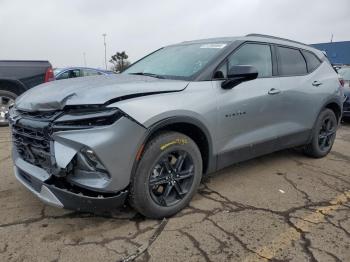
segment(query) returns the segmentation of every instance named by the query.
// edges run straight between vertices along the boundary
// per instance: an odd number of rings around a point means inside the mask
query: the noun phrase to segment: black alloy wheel
[[[334,111],[328,108],[326,108],[319,114],[312,132],[312,136],[309,142],[305,147],[304,151],[307,155],[312,157],[317,158],[325,157],[331,150],[334,143],[336,137],[336,133],[338,126],[338,120],[336,116]]]
[[[0,126],[6,126],[8,125],[8,121],[6,118],[6,116],[9,110],[9,108],[14,102],[17,96],[13,93],[8,91],[1,91],[0,89]]]
[[[323,121],[319,134],[318,143],[321,151],[328,151],[332,145],[336,134],[337,124],[335,120],[334,122],[334,118],[328,117],[326,117]]]
[[[191,156],[186,151],[180,150],[170,152],[161,158],[154,167],[149,179],[149,188],[152,199],[159,205],[168,207],[176,204],[187,195],[193,183],[194,173],[194,164]]]
[[[129,202],[136,210],[146,217],[160,219],[165,217],[169,217],[177,213],[187,206],[196,192],[201,180],[203,168],[203,163],[201,153],[196,143],[189,137],[181,133],[172,131],[163,131],[154,136],[147,143],[137,163],[137,167],[131,179],[130,185]]]

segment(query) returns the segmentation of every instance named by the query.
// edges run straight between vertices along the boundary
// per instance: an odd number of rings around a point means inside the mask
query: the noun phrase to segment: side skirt
[[[311,133],[311,129],[287,135],[276,139],[270,140],[255,144],[248,145],[237,149],[220,154],[217,157],[217,170],[224,168],[237,163],[251,159],[274,152],[285,149],[304,145],[307,143]]]

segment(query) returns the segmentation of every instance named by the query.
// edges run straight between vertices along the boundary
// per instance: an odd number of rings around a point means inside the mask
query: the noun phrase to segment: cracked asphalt
[[[204,178],[199,191],[188,207],[175,217],[162,221],[146,219],[127,207],[102,216],[79,213],[47,206],[42,203],[17,182],[13,175],[10,151],[11,147],[8,128],[0,128],[0,261],[205,261],[350,261],[350,124],[344,124],[340,129],[332,152],[325,159],[309,159],[296,150],[289,150],[276,153],[236,165]]]

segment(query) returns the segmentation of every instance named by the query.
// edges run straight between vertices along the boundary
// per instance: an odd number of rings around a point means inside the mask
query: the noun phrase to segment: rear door
[[[316,78],[317,73],[315,71],[321,62],[315,60],[311,57],[309,57],[310,63],[306,64],[306,58],[310,55],[303,53],[303,51],[297,48],[282,46],[275,46],[275,48],[278,60],[278,74],[280,78],[281,93],[280,100],[282,104],[284,119],[283,121],[285,130],[280,139],[279,143],[281,148],[305,143],[308,138],[315,119],[315,112],[320,109],[314,106],[314,101],[318,99],[313,91],[320,80]]]

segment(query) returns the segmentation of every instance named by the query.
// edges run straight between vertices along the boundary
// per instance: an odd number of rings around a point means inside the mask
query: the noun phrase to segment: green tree
[[[110,61],[113,65],[113,70],[117,72],[123,71],[126,67],[130,65],[130,62],[126,59],[128,59],[128,56],[125,51],[121,51],[123,52],[116,52],[116,54],[112,55]]]

